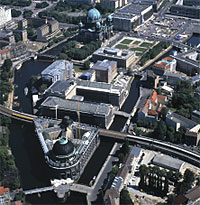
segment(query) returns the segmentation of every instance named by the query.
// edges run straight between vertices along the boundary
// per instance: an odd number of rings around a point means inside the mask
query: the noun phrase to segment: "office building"
[[[134,51],[130,51],[118,49],[116,48],[103,47],[101,48],[100,48],[94,52],[92,58],[94,62],[98,62],[96,61],[100,60],[102,61],[106,59],[112,61],[116,61],[117,63],[117,67],[120,67],[127,68],[131,66],[131,64],[133,64],[136,58],[135,53]]]
[[[80,114],[80,119],[81,123],[84,123],[97,126],[103,128],[109,128],[113,120],[114,115],[113,114],[113,106],[108,104],[102,104],[104,103],[98,104],[96,102],[96,104],[88,102],[80,102],[76,100],[72,100],[64,99],[56,97],[47,97],[44,101],[40,106],[40,111],[43,116],[55,117],[57,115],[58,118],[61,119],[66,115],[73,119],[74,120],[78,121],[78,117]]]
[[[114,10],[115,9],[125,6],[128,2],[128,0],[101,0],[101,4],[105,5],[106,7]]]
[[[154,63],[152,67],[153,72],[157,75],[161,76],[166,72],[164,71],[171,72],[175,72],[176,70],[176,60],[170,57],[166,57]]]
[[[188,50],[190,51],[184,52],[186,53],[181,53],[173,57],[176,59],[177,63],[177,70],[182,72],[190,76],[193,76],[197,74],[200,74],[200,53],[196,51]]]
[[[2,7],[1,5],[0,10],[0,26],[5,26],[3,25],[12,20],[11,11],[11,9],[10,8]]]
[[[183,5],[190,6],[200,6],[200,0],[183,0]]]
[[[156,12],[157,12],[161,5],[162,5],[163,1],[164,0],[135,0],[134,3],[136,3],[146,5],[152,5],[153,7],[153,11]]]
[[[45,80],[49,81],[53,83],[59,80],[64,80],[72,77],[73,69],[73,64],[68,61],[64,60],[58,60],[54,62],[41,72],[41,76],[43,80]]]
[[[22,20],[18,22],[18,29],[22,30],[27,28],[28,26],[28,20],[26,19],[22,19]]]
[[[177,5],[172,5],[170,9],[170,13],[177,16],[182,16],[196,19],[200,19],[200,7],[198,6],[199,7],[195,6],[191,6]]]
[[[96,81],[98,82],[102,82],[111,83],[113,79],[117,74],[117,62],[115,61],[104,60],[102,61],[97,61],[92,68],[94,71],[95,69],[95,73]]]

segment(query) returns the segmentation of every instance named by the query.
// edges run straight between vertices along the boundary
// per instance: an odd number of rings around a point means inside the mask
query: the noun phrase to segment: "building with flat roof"
[[[102,82],[111,83],[113,79],[117,74],[117,62],[115,61],[104,60],[102,61],[97,61],[92,68],[94,71],[95,69],[95,73],[96,81],[98,82]]]
[[[117,11],[112,15],[113,17],[113,23],[114,29],[118,30],[127,31],[131,31],[139,25],[140,25],[149,19],[153,14],[153,12],[152,5],[143,5],[131,3],[130,3],[125,6]]]
[[[96,61],[100,60],[102,61],[106,59],[112,61],[116,61],[117,63],[117,67],[120,67],[127,68],[131,66],[131,64],[133,64],[136,58],[135,53],[134,51],[120,50],[122,49],[115,48],[103,47],[101,48],[100,48],[94,52],[92,58],[94,62],[98,62]]]
[[[183,0],[183,5],[192,6],[200,6],[200,0]]]
[[[166,123],[169,127],[170,126],[174,127],[177,132],[179,128],[182,127],[186,129],[191,129],[197,125],[199,123],[194,122],[194,121],[184,117],[183,116],[173,112],[169,111],[168,112],[166,116]]]
[[[1,5],[0,10],[0,26],[2,26],[6,23],[12,20],[11,11],[11,9],[10,8],[2,7]]]
[[[163,75],[165,71],[171,72],[175,72],[176,68],[176,60],[170,57],[166,57],[158,61],[153,64],[152,69],[156,75],[162,76]]]
[[[170,9],[170,13],[177,16],[182,16],[191,18],[200,19],[200,6],[193,6],[177,5],[172,5]]]
[[[185,140],[186,144],[191,145],[193,145],[198,146],[200,141],[200,124],[198,124],[192,128],[191,129],[186,131],[185,136]]]
[[[200,123],[200,111],[196,110],[195,109],[192,113],[191,119],[196,122],[199,123]]]
[[[160,7],[163,1],[164,0],[135,0],[134,3],[145,5],[152,5],[153,9],[154,12],[158,11],[158,10]]]
[[[113,9],[113,10],[124,6],[128,3],[128,0],[101,0],[100,3],[104,5],[108,8]]]
[[[165,71],[163,75],[164,80],[168,83],[167,84],[174,86],[178,86],[177,85],[180,80],[189,80],[189,77],[187,77],[181,74],[177,73],[173,73],[166,71]]]
[[[185,164],[184,162],[178,159],[171,157],[167,155],[161,154],[156,154],[154,158],[152,160],[152,164],[157,165],[157,166],[165,168],[173,171],[177,171],[182,172],[184,164]]]
[[[112,122],[114,117],[113,112],[113,106],[108,104],[100,103],[102,104],[96,104],[88,102],[80,102],[72,100],[64,99],[56,97],[52,97],[50,96],[49,98],[48,96],[40,106],[40,111],[43,116],[56,117],[60,118],[61,119],[66,115],[70,116],[73,120],[78,120],[78,116],[80,112],[80,119],[81,123],[84,123],[98,126],[102,128],[109,128]]]
[[[113,105],[114,106],[118,106],[120,109],[121,107],[125,101],[128,95],[127,87],[118,86],[110,84],[105,83],[95,82],[83,81],[79,80],[78,82],[77,80],[77,95],[84,96],[84,99],[87,101],[96,102],[101,103],[101,102]]]
[[[177,60],[177,70],[178,70],[188,75],[192,76],[196,74],[200,74],[200,53],[196,51],[190,50],[184,53],[181,53],[173,57]]]
[[[112,104],[110,105],[121,107],[125,101],[128,95],[128,93],[127,89],[128,83],[126,86],[116,85],[109,84],[100,82],[93,82],[82,80],[66,79],[68,80],[61,80],[57,81],[50,86],[44,93],[44,97],[52,96],[59,97],[65,99],[75,99],[75,96],[82,96],[84,100],[88,102],[101,103]]]
[[[115,30],[125,31],[129,32],[133,30],[139,25],[140,25],[140,19],[139,15],[127,13],[126,15],[126,13],[122,13],[118,11],[119,12],[116,12],[112,15],[113,19],[113,25]]]
[[[54,62],[41,72],[41,77],[45,80],[49,81],[53,83],[59,80],[64,80],[72,77],[73,69],[73,63],[68,62],[70,61],[62,60],[58,60]]]

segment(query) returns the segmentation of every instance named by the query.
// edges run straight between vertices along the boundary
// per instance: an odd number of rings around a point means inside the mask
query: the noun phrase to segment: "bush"
[[[23,17],[24,18],[31,17],[33,13],[31,10],[24,10]]]
[[[43,3],[36,3],[36,7],[34,8],[45,8],[49,6],[50,5],[46,2],[41,2]]]
[[[20,10],[12,9],[11,12],[12,17],[19,17],[22,13]]]

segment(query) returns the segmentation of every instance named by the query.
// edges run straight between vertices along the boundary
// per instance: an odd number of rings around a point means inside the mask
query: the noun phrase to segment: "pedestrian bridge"
[[[79,184],[73,183],[75,184],[70,185],[69,188],[72,191],[83,193],[85,194],[90,193],[91,193],[93,189],[90,187],[85,185]],[[34,188],[36,189],[27,190],[23,191],[25,195],[29,195],[43,192],[50,191],[54,190],[54,186],[48,186],[50,187]]]
[[[114,111],[113,114],[116,115],[121,116],[127,118],[131,117],[130,116],[130,114],[122,111]]]
[[[50,187],[37,188],[29,190],[24,191],[24,194],[27,195],[38,193],[45,192],[45,191],[49,191],[53,190],[53,186],[48,186]]]

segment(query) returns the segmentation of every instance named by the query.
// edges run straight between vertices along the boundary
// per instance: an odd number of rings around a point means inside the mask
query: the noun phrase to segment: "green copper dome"
[[[91,9],[90,9],[87,14],[87,21],[91,23],[93,23],[102,18],[101,17],[101,16],[99,11],[95,8]]]

